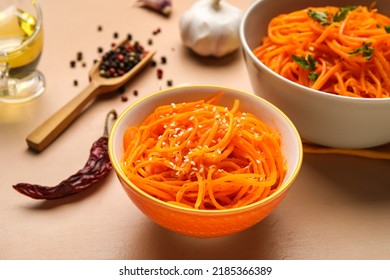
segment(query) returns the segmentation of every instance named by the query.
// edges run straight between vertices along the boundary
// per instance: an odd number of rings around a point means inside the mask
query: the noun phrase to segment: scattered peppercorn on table
[[[18,193],[11,186],[23,182],[53,186],[77,171],[87,160],[92,143],[101,136],[102,122],[109,111],[114,109],[119,113],[132,103],[152,92],[181,84],[215,84],[252,92],[241,52],[237,51],[230,55],[220,58],[199,57],[182,44],[179,26],[180,16],[191,6],[193,1],[174,1],[169,16],[138,6],[135,1],[123,0],[104,1],[84,0],[53,1],[40,0],[45,22],[45,43],[39,68],[45,75],[47,87],[42,96],[30,102],[16,105],[0,104],[0,163],[1,167],[0,224],[0,259],[220,259],[390,259],[389,233],[390,229],[390,164],[389,160],[328,153],[305,153],[301,171],[286,198],[271,215],[255,226],[243,232],[222,238],[198,239],[173,233],[153,223],[130,202],[113,172],[92,187],[80,193],[55,200],[36,200]],[[112,94],[94,100],[94,105],[87,109],[43,152],[38,153],[28,150],[25,139],[31,131],[80,92],[88,83],[88,71],[95,61],[117,44],[127,37],[147,50],[156,50],[153,61],[124,86]],[[244,11],[253,1],[228,1]],[[110,66],[103,69],[104,75],[110,75]]]

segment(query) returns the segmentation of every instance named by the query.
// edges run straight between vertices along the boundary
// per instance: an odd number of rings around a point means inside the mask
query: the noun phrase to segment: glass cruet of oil
[[[33,99],[41,95],[45,89],[45,82],[44,75],[36,69],[42,52],[43,44],[43,36],[42,13],[39,5],[36,0],[0,0],[0,102],[13,103],[25,102]]]

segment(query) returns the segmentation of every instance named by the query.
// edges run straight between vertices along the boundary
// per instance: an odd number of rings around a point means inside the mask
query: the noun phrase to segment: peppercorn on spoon
[[[99,95],[113,92],[123,85],[142,69],[151,60],[155,53],[155,51],[145,51],[145,54],[141,60],[132,68],[122,76],[109,78],[102,77],[99,72],[99,66],[102,61],[96,62],[89,72],[90,83],[76,96],[28,135],[26,139],[29,148],[37,152],[41,152],[55,140],[76,118],[80,112],[84,109],[87,104]]]

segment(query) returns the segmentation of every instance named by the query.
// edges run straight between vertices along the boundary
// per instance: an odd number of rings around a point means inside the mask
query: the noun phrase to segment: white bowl
[[[240,29],[240,38],[245,61],[252,86],[256,94],[268,100],[284,111],[293,122],[304,140],[327,146],[345,148],[367,148],[382,145],[390,142],[390,127],[389,123],[390,111],[390,98],[370,99],[347,97],[326,93],[308,88],[295,83],[275,73],[261,62],[257,58],[252,52],[254,48],[260,45],[262,39],[266,34],[268,22],[274,17],[282,13],[286,13],[310,7],[334,6],[341,7],[352,5],[370,5],[373,0],[320,0],[316,1],[308,0],[260,0],[253,3],[244,14]],[[382,14],[390,15],[390,3],[386,1],[378,1],[377,7]]]
[[[299,172],[302,162],[302,145],[299,134],[290,120],[277,108],[265,100],[255,95],[224,87],[204,85],[194,85],[190,86],[175,87],[151,94],[129,106],[118,118],[111,131],[109,139],[109,153],[111,162],[120,182],[127,194],[136,206],[155,222],[168,229],[181,234],[199,237],[213,237],[226,235],[241,231],[257,223],[269,214],[283,199]],[[122,169],[120,163],[123,157],[123,137],[126,130],[129,126],[138,125],[159,106],[177,103],[195,101],[203,99],[207,100],[215,95],[219,91],[225,92],[218,105],[231,107],[235,99],[240,99],[240,111],[254,114],[269,126],[281,134],[281,149],[285,160],[286,174],[278,190],[269,196],[257,202],[243,207],[221,210],[201,210],[182,207],[164,202],[146,193],[128,179]]]

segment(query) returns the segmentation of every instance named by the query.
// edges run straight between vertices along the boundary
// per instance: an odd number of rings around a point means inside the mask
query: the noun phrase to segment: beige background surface
[[[168,18],[137,6],[134,0],[67,0],[41,0],[45,26],[45,46],[39,68],[47,78],[47,89],[41,97],[29,103],[17,105],[0,105],[0,259],[390,259],[390,161],[345,156],[305,154],[301,172],[292,189],[280,206],[266,219],[249,230],[227,237],[211,239],[197,239],[172,233],[155,224],[147,218],[130,202],[113,172],[105,181],[84,193],[56,201],[36,201],[17,193],[11,186],[16,183],[27,182],[54,185],[80,169],[87,159],[91,144],[102,135],[105,114],[113,108],[120,112],[135,100],[161,88],[167,88],[166,81],[172,79],[174,85],[185,83],[209,83],[232,87],[251,92],[251,88],[240,52],[220,60],[199,58],[182,46],[179,35],[178,22],[181,14],[193,1],[174,1],[173,14]],[[165,75],[161,81],[157,79],[156,68],[148,67],[126,86],[127,103],[117,94],[97,100],[64,134],[40,155],[27,150],[25,138],[30,132],[80,91],[88,82],[87,73],[92,61],[98,56],[97,47],[110,48],[114,32],[118,32],[121,39],[129,33],[143,44],[158,51],[155,58]],[[79,50],[83,53],[87,67],[70,68],[69,64]],[[229,0],[244,11],[252,1]],[[161,56],[166,56],[167,62],[164,66],[159,62]],[[157,28],[161,28],[161,34],[152,34]],[[153,40],[152,47],[147,45],[148,38]],[[79,84],[76,88],[72,83],[76,78]],[[104,31],[96,31],[100,24]],[[134,90],[138,90],[138,96],[133,95]]]

